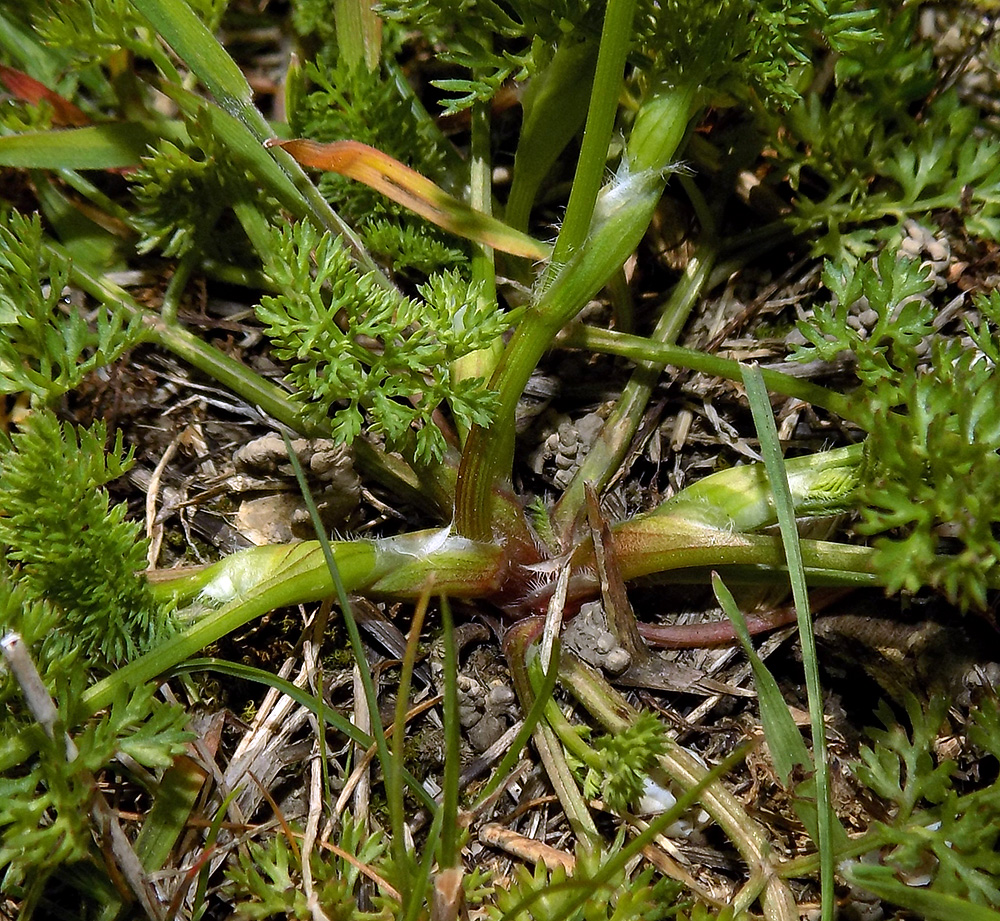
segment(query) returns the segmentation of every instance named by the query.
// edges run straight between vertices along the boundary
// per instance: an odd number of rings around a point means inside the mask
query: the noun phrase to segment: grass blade
[[[380,715],[377,692],[364,650],[358,625],[328,539],[325,534],[319,513],[308,487],[303,470],[287,433],[281,430],[290,462],[309,512],[314,529],[336,590],[336,595],[348,632],[354,657],[364,687],[374,740],[383,774],[387,778],[393,776],[395,769]],[[405,817],[398,808],[390,811],[392,841],[405,846]],[[435,803],[430,810],[436,814],[437,808]]]
[[[797,765],[809,765],[810,759],[809,752],[782,696],[776,681],[752,645],[746,622],[733,597],[717,573],[712,573],[713,590],[720,604],[732,623],[737,636],[750,662],[757,691],[762,726],[774,765],[783,782],[787,787],[793,768]]]
[[[225,110],[241,118],[252,128],[267,126],[263,118],[253,105],[251,88],[240,69],[207,28],[183,0],[133,0],[133,5],[199,79]]]
[[[458,805],[461,762],[458,684],[458,652],[455,640],[452,612],[447,597],[442,595],[441,600],[444,651],[443,702],[443,716],[445,735],[445,757],[442,806],[443,822],[438,865],[441,869],[459,866],[458,828]]]
[[[369,748],[373,743],[372,737],[358,729],[354,724],[333,709],[318,702],[317,696],[272,673],[239,663],[212,658],[199,658],[189,660],[171,669],[167,675],[173,676],[201,671],[209,671],[265,685],[279,691],[310,711],[360,747]],[[420,782],[405,770],[402,777],[413,793],[427,809],[437,812],[437,804]]]
[[[128,167],[138,165],[148,146],[155,143],[156,138],[144,125],[128,122],[120,122],[110,124],[15,134],[0,138],[0,166],[20,168],[69,169],[107,169]]]
[[[777,431],[767,391],[760,369],[755,365],[744,368],[743,377],[773,495],[789,573],[798,622],[808,697],[813,746],[814,772],[818,829],[817,844],[820,854],[821,916],[824,921],[832,920],[834,909],[834,867],[833,824],[835,820],[831,806],[822,695],[812,621],[809,609],[807,588],[793,502],[789,488]]]

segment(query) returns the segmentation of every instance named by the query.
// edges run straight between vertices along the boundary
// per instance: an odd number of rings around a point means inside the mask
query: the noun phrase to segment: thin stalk
[[[609,417],[605,422],[597,439],[553,510],[552,519],[554,528],[564,543],[568,542],[585,504],[585,485],[589,483],[599,492],[605,487],[620,465],[641,423],[643,413],[663,368],[663,364],[643,361],[634,371]],[[672,343],[678,337],[704,287],[714,262],[714,253],[709,245],[690,260],[682,278],[675,287],[663,309],[650,341]]]
[[[516,229],[527,232],[531,210],[542,182],[571,139],[586,121],[588,100],[591,96],[597,50],[591,40],[582,40],[574,33],[561,38],[550,61],[542,71],[532,77],[522,95],[522,124],[515,154],[513,178],[505,208],[505,221]]]
[[[551,782],[573,830],[583,845],[591,849],[597,847],[601,838],[565,758],[560,740],[550,725],[542,719],[533,729],[533,741]],[[533,681],[529,660],[531,644],[541,626],[536,618],[517,622],[508,632],[504,639],[504,649],[517,695],[523,709],[533,708],[536,698],[535,687],[544,684],[539,674]],[[549,671],[558,670],[559,657],[557,643],[553,650]]]
[[[378,695],[367,659],[360,632],[340,569],[328,540],[317,508],[314,502],[302,469],[287,433],[282,432],[285,446],[322,551],[325,564],[336,591],[336,595],[350,640],[354,659],[359,671],[368,708],[371,728],[383,774],[387,778],[393,775],[396,766],[389,749],[378,705]],[[390,811],[392,842],[399,842],[401,857],[405,860],[405,817],[401,808]]]
[[[699,798],[705,809],[727,835],[749,866],[752,881],[738,894],[733,906],[735,911],[745,910],[760,895],[767,919],[789,921],[798,917],[791,891],[775,872],[774,861],[766,830],[748,815],[740,803],[719,780],[706,784]],[[621,733],[640,715],[598,672],[575,657],[567,655],[560,662],[560,675],[566,687],[609,733]],[[665,755],[661,756],[660,763],[664,771],[686,791],[704,782],[709,771],[696,758],[676,743],[671,742]]]
[[[865,854],[875,852],[893,843],[895,839],[890,828],[876,827],[856,838],[852,838],[847,846],[837,850],[835,857],[838,863]],[[818,852],[800,856],[783,862],[777,868],[778,875],[786,879],[800,879],[816,873],[820,867],[820,856]]]
[[[738,565],[784,569],[785,561],[780,538],[763,535],[728,534],[717,529],[695,526],[680,516],[664,516],[655,529],[625,523],[612,528],[624,578],[628,580],[682,568]],[[868,548],[827,541],[802,541],[803,561],[808,569],[841,574],[849,584],[876,585],[878,581],[872,565],[872,550]],[[590,555],[579,554],[581,561]]]
[[[411,682],[417,655],[420,635],[429,603],[431,588],[428,584],[415,606],[400,671],[392,733],[392,757],[386,766],[390,769],[385,773],[385,785],[387,806],[393,831],[390,846],[394,859],[401,868],[411,862],[402,832],[405,819],[402,775],[405,761],[406,716],[409,706]],[[413,894],[404,890],[404,900]],[[408,881],[411,874],[404,874],[404,881]]]
[[[488,217],[492,216],[492,173],[490,153],[490,112],[488,103],[480,102],[473,106],[472,113],[470,184],[469,203],[473,209]],[[454,361],[450,369],[451,381],[457,386],[461,381],[473,378],[487,379],[492,375],[503,349],[502,340],[497,339],[488,347],[468,354]],[[482,243],[473,243],[472,264],[472,280],[479,285],[481,296],[493,303],[497,300],[494,249]],[[468,427],[458,422],[459,439],[464,444],[470,431]]]
[[[747,367],[744,372],[744,381],[770,482],[789,571],[799,628],[809,707],[812,737],[818,832],[817,846],[820,854],[821,914],[823,921],[831,921],[835,909],[834,878],[833,815],[831,801],[822,691],[799,536],[796,525],[794,506],[785,471],[778,435],[765,384],[757,367]]]
[[[261,270],[222,263],[215,259],[206,257],[201,260],[200,267],[202,272],[207,276],[223,283],[270,293],[277,293],[277,288],[266,274]]]
[[[581,248],[589,233],[597,197],[603,181],[609,147],[624,76],[625,63],[631,39],[636,0],[608,0],[605,15],[589,107],[580,154],[564,219],[553,253],[553,264],[558,265]]]
[[[108,307],[124,307],[130,312],[143,318],[147,328],[146,339],[178,356],[272,418],[309,437],[328,437],[329,431],[307,418],[300,405],[292,400],[286,391],[262,377],[231,357],[212,347],[187,330],[140,307],[124,289],[104,278],[100,278],[70,260],[64,248],[48,242],[46,248],[69,265],[72,283]],[[416,506],[450,518],[453,490],[447,478],[441,485],[423,482],[413,469],[396,457],[361,439],[356,439],[353,445],[356,463],[376,480]]]
[[[417,921],[425,916],[426,900],[425,896],[430,890],[436,852],[435,847],[427,847],[419,864],[413,870],[410,879],[412,883],[410,897],[404,900],[403,911],[399,917],[400,921]],[[427,837],[431,841],[439,840],[447,818],[443,809],[436,809]]]
[[[162,319],[166,324],[176,323],[179,304],[193,271],[197,264],[199,257],[196,251],[192,250],[185,254],[177,263],[162,299],[160,313]]]
[[[461,737],[459,717],[458,682],[458,656],[452,612],[447,596],[441,595],[441,607],[444,654],[443,699],[443,717],[445,744],[445,759],[442,786],[443,792],[441,810],[443,818],[439,852],[436,860],[440,869],[459,866],[458,830],[459,826],[458,806],[461,764]]]
[[[296,545],[269,547],[275,551],[267,577],[257,583],[250,597],[239,595],[219,609],[211,612],[166,641],[156,649],[134,660],[87,690],[81,697],[81,716],[90,715],[110,705],[122,688],[137,687],[179,664],[226,635],[274,609],[297,603],[304,597],[322,597],[329,592],[329,576],[323,577],[317,565],[316,546]],[[370,581],[377,565],[375,548],[367,541],[337,542],[336,551],[344,584],[355,590]]]
[[[530,307],[507,346],[490,384],[498,394],[497,418],[488,430],[474,426],[467,442],[457,483],[455,523],[461,534],[483,540],[492,534],[492,490],[510,480],[514,447],[514,420],[517,403],[533,370],[559,330],[594,296],[639,244],[654,213],[666,181],[666,170],[686,131],[695,104],[695,88],[665,88],[640,107],[626,153],[626,167],[601,193],[580,246],[565,250],[565,263],[554,257],[549,274],[541,281],[539,299]]]
[[[535,698],[527,712],[521,727],[509,749],[494,771],[489,781],[480,793],[470,811],[476,814],[482,805],[491,797],[512,771],[535,728],[544,715],[545,708],[554,691],[558,678],[557,655],[555,665],[551,664],[543,676],[541,684],[535,688]],[[556,637],[553,649],[558,642]]]
[[[473,106],[471,114],[471,148],[469,204],[474,209],[484,215],[492,217],[492,169],[490,152],[491,140],[490,109],[488,103],[481,101]],[[483,285],[483,295],[491,300],[496,301],[496,282],[493,248],[481,243],[473,243],[472,268],[473,280]]]
[[[61,180],[85,197],[110,217],[121,222],[131,230],[135,230],[133,222],[134,216],[121,205],[99,189],[79,172],[71,169],[58,169],[53,171]]]
[[[620,356],[636,362],[653,362],[663,365],[671,365],[737,382],[742,381],[741,366],[738,361],[708,353],[629,334],[587,326],[581,324],[564,331],[554,343],[559,347],[583,349]],[[848,421],[857,421],[850,397],[779,371],[760,369],[769,391],[797,398],[827,410]]]
[[[626,870],[630,863],[641,855],[646,847],[652,844],[697,803],[706,789],[728,774],[731,770],[744,761],[751,747],[744,746],[732,752],[695,784],[680,795],[672,807],[646,824],[644,828],[622,848],[608,857],[594,875],[580,880],[570,877],[563,882],[551,885],[543,890],[536,889],[506,912],[501,921],[520,918],[537,901],[553,893],[573,888],[581,890],[577,900],[561,906],[565,917],[571,917],[593,899],[597,890],[604,886],[611,890],[610,882],[619,874]]]
[[[576,253],[557,273],[538,301],[530,307],[508,343],[491,380],[491,388],[499,394],[496,419],[488,429],[478,426],[473,427],[463,453],[456,493],[456,527],[467,536],[482,540],[491,535],[494,515],[492,493],[497,486],[509,482],[513,463],[516,407],[530,375],[556,335],[600,289],[638,244],[646,230],[662,191],[663,179],[644,173],[630,198],[616,203],[616,207],[605,215],[584,248]]]
[[[545,710],[545,719],[567,751],[574,757],[587,766],[596,770],[600,770],[601,766],[600,756],[591,746],[587,744],[566,717],[554,700],[548,700]]]

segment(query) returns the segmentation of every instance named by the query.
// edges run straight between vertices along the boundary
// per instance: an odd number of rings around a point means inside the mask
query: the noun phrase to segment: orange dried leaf
[[[498,220],[475,210],[449,194],[421,174],[381,151],[362,143],[349,140],[325,143],[302,139],[285,141],[270,139],[264,146],[281,147],[302,165],[336,173],[361,182],[445,230],[505,252],[537,260],[547,259],[551,251],[548,246],[510,227]]]

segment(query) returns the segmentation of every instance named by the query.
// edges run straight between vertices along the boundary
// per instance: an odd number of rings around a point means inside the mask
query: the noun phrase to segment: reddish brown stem
[[[664,648],[681,649],[728,645],[736,644],[737,639],[730,620],[680,625],[638,624],[640,635],[650,644]],[[796,613],[794,605],[790,604],[761,614],[745,614],[747,626],[751,635],[758,635],[796,622]],[[811,598],[810,608],[814,614],[827,607],[844,596],[845,590],[817,591]]]

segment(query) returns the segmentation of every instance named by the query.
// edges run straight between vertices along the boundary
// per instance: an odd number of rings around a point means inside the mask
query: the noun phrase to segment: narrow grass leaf
[[[270,672],[239,663],[211,658],[198,658],[189,660],[172,668],[166,675],[171,676],[202,671],[209,671],[265,685],[279,691],[307,709],[361,748],[369,748],[373,743],[372,737],[360,730],[346,718],[331,708],[320,704],[315,695]],[[408,772],[404,770],[404,780],[414,795],[427,809],[436,810],[437,804],[420,783]]]
[[[535,697],[513,742],[474,804],[471,811],[476,812],[496,791],[513,769],[536,726],[543,716],[548,702],[554,691],[558,677],[558,638],[556,638],[548,669],[542,673],[542,681],[535,691]]]
[[[249,161],[255,175],[266,177],[282,203],[297,215],[307,214],[320,227],[328,229],[346,239],[362,268],[372,272],[381,284],[390,284],[353,232],[334,211],[296,165],[288,158],[277,166],[285,175],[280,179],[275,172],[276,164],[264,164],[259,146],[273,133],[267,121],[254,105],[252,91],[243,73],[219,42],[183,0],[134,0],[134,5],[182,61],[186,64],[213,96],[218,107],[207,107],[215,129],[225,133],[224,143],[244,161]],[[223,115],[229,116],[242,130],[224,120]],[[179,87],[170,87],[172,92],[186,92]]]
[[[412,678],[417,656],[420,635],[429,603],[431,589],[428,584],[422,593],[415,608],[402,661],[396,699],[392,736],[392,757],[389,770],[385,773],[385,783],[387,807],[391,816],[400,816],[405,820],[402,774],[405,757],[405,740]],[[390,843],[396,863],[402,866],[410,861],[404,840],[394,838]]]
[[[370,0],[334,0],[333,7],[337,40],[338,53],[342,55],[352,69],[362,65],[372,72],[378,66],[381,53],[382,21]]]
[[[0,138],[0,166],[21,168],[64,169],[119,169],[138,165],[148,146],[156,142],[156,137],[141,124],[128,122],[15,134]]]
[[[573,34],[560,42],[549,64],[529,81],[522,97],[523,119],[515,157],[513,179],[504,214],[512,227],[526,229],[537,191],[560,155],[585,122],[598,51],[592,41],[581,42]]]
[[[65,50],[46,46],[41,40],[31,21],[26,22],[0,8],[0,47],[4,52],[7,60],[19,65],[46,85],[53,85],[64,74],[69,55]],[[8,9],[13,9],[13,5],[7,4]]]
[[[831,805],[822,694],[812,621],[809,609],[807,588],[793,502],[786,474],[778,435],[766,387],[759,367],[754,365],[743,368],[743,378],[774,500],[796,609],[807,689],[813,745],[814,773],[818,830],[816,841],[820,856],[821,898],[821,916],[824,921],[832,920],[834,909],[834,863],[833,824],[835,820]]]
[[[811,760],[808,750],[784,700],[774,678],[753,646],[744,616],[736,604],[731,593],[717,573],[712,573],[713,590],[720,604],[732,623],[737,636],[749,660],[754,676],[763,729],[773,763],[783,783],[787,786],[793,769],[797,765],[809,765]]]
[[[121,253],[122,238],[108,230],[90,218],[88,214],[67,197],[44,173],[35,173],[33,177],[40,205],[46,220],[60,240],[76,265],[83,264],[90,270],[100,273],[121,270],[127,267]]]
[[[186,825],[207,777],[205,769],[187,755],[179,755],[165,773],[158,787],[153,804],[136,839],[135,848],[144,868],[148,871],[156,871],[162,868],[174,844]]]
[[[391,776],[394,768],[379,710],[377,692],[364,649],[357,623],[329,541],[326,536],[318,510],[307,484],[303,470],[286,431],[282,429],[282,435],[288,456],[307,507],[330,574],[336,590],[336,596],[348,631],[355,660],[363,685],[375,744],[384,776]],[[405,817],[395,808],[390,814],[392,840],[405,841]],[[436,812],[437,808],[435,803],[431,808]]]
[[[135,7],[226,110],[236,115],[245,116],[249,112],[256,113],[255,121],[263,119],[252,106],[252,91],[243,73],[209,30],[199,19],[184,0],[132,0]]]
[[[444,662],[443,711],[445,743],[445,756],[442,805],[443,821],[440,849],[437,859],[438,867],[442,869],[459,866],[458,831],[458,807],[461,759],[461,742],[458,689],[458,657],[452,613],[448,597],[442,594],[441,599]]]
[[[561,904],[562,917],[578,917],[575,913],[596,897],[598,890],[609,888],[614,877],[626,869],[629,863],[640,855],[644,848],[652,843],[696,804],[707,788],[727,774],[745,759],[751,747],[743,746],[731,753],[721,762],[708,771],[679,797],[671,808],[648,823],[645,828],[626,845],[605,860],[598,871],[591,876],[572,877],[531,892],[501,916],[500,921],[512,921],[522,917],[539,899],[552,897],[553,893],[580,890],[579,896],[573,901]],[[543,916],[532,913],[532,917]]]
[[[215,849],[219,833],[230,806],[240,791],[240,787],[234,787],[226,796],[216,811],[206,835],[201,857],[196,866],[200,865],[197,876],[197,886],[192,902],[193,908],[192,917],[199,918],[203,915],[208,887],[208,879],[212,868],[211,861],[207,859]]]

